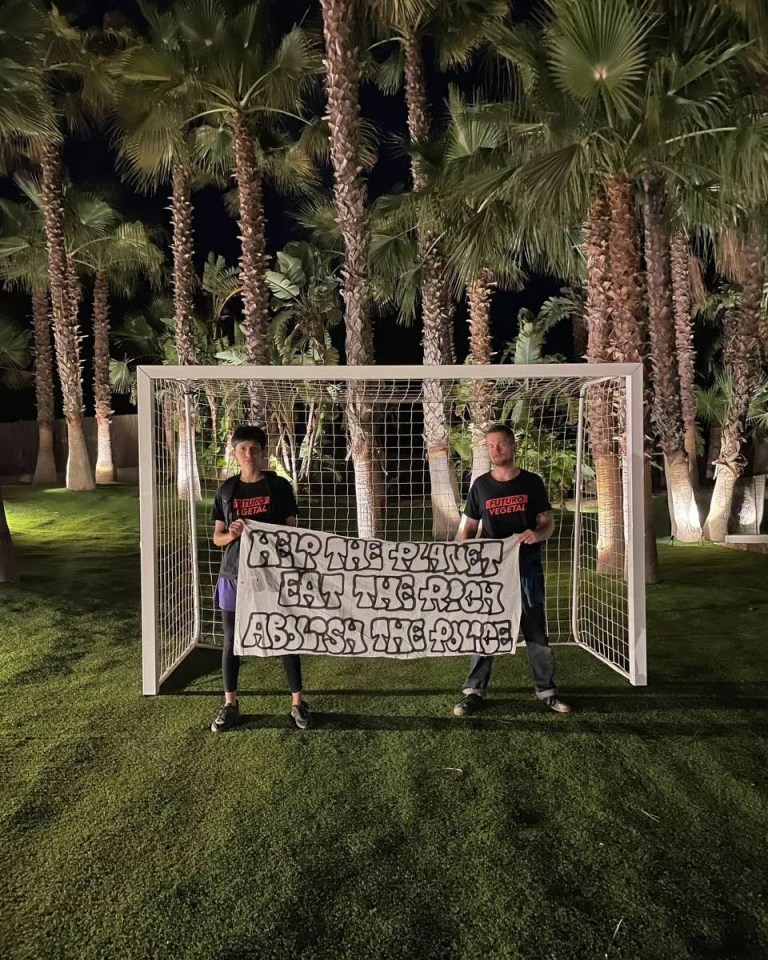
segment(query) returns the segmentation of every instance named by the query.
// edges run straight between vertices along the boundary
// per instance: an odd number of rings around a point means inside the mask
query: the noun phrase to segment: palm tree
[[[681,409],[683,424],[683,440],[694,490],[699,487],[697,459],[698,455],[697,440],[695,388],[695,363],[694,330],[691,302],[692,275],[698,272],[698,283],[702,284],[699,262],[690,251],[687,234],[678,228],[673,234],[670,244],[670,261],[675,332],[675,349],[677,357]]]
[[[140,278],[147,275],[154,284],[159,281],[163,258],[162,252],[155,244],[147,227],[141,222],[120,223],[120,214],[103,201],[95,201],[100,208],[98,215],[103,223],[101,235],[88,239],[72,250],[72,259],[75,266],[93,275],[93,319],[94,353],[93,367],[95,414],[97,425],[97,458],[95,478],[97,484],[113,483],[116,479],[112,455],[111,432],[111,395],[109,375],[109,320],[111,291],[127,296],[131,294]]]
[[[9,157],[12,152],[25,153],[41,165],[51,179],[51,155],[55,152],[59,134],[49,83],[51,66],[61,60],[55,39],[62,21],[56,12],[47,15],[35,5],[12,0],[0,10],[0,137],[5,167],[16,158]],[[68,423],[72,423],[71,467],[67,474],[74,486],[80,486],[83,472],[80,461],[84,452],[82,440],[81,401],[78,406],[79,360],[76,351],[78,341],[70,336],[74,321],[67,307],[69,291],[65,289],[65,265],[59,255],[55,277],[57,298],[54,307],[54,336],[57,348],[57,360],[64,371],[72,374],[65,382]],[[38,411],[44,467],[38,476],[48,482],[56,481],[51,445],[53,414],[52,380],[46,376],[45,365],[49,350],[43,328],[44,307],[38,272],[35,268],[35,328],[38,335],[38,355],[40,359]],[[46,223],[45,237],[49,254],[55,239],[55,230],[51,230],[57,211],[53,206],[48,212],[50,224]]]
[[[79,31],[54,6],[47,14],[45,35],[38,48],[37,72],[46,90],[47,113],[57,119],[57,127],[38,142],[31,143],[28,151],[39,164],[41,175],[41,197],[48,261],[47,271],[51,305],[55,354],[62,390],[64,415],[67,423],[68,449],[66,484],[70,490],[90,490],[94,485],[83,429],[83,409],[81,341],[78,313],[80,294],[78,281],[66,249],[65,213],[64,204],[65,177],[62,165],[60,124],[81,131],[88,130],[88,115],[99,116],[112,94],[112,82],[102,65],[107,55],[104,48],[105,36],[92,31]]]
[[[194,297],[198,282],[194,264],[193,188],[200,185],[203,173],[194,158],[194,133],[189,119],[196,114],[199,90],[188,53],[172,11],[161,12],[152,4],[143,4],[141,9],[149,28],[147,39],[137,38],[111,65],[119,86],[116,108],[118,159],[129,178],[145,191],[170,185],[171,236],[173,304],[173,333],[176,362],[185,366],[197,363],[194,310]],[[178,457],[176,479],[180,499],[200,497],[197,464],[190,461],[188,443],[174,441],[169,446],[169,452],[176,448]],[[185,437],[190,428],[183,411],[179,410],[176,417],[180,437]],[[174,419],[167,410],[166,424]]]
[[[344,242],[344,261],[342,269],[342,295],[345,305],[346,360],[350,365],[373,363],[373,332],[370,311],[370,282],[368,273],[369,241],[367,218],[367,192],[361,155],[362,136],[359,103],[360,59],[355,34],[357,26],[357,4],[352,0],[321,0],[325,46],[327,105],[331,137],[331,158],[334,175],[334,198],[338,223]],[[375,479],[374,409],[360,384],[350,380],[347,397],[347,418],[355,479],[358,533],[362,537],[376,537],[380,523],[379,508]]]
[[[258,134],[275,128],[278,115],[298,113],[301,95],[319,64],[309,35],[297,26],[283,37],[274,37],[266,4],[245,7],[212,0],[183,0],[165,15],[145,7],[144,12],[159,42],[134,48],[123,58],[122,75],[134,85],[139,85],[150,103],[170,101],[169,113],[181,116],[182,124],[199,124],[194,131],[199,157],[215,157],[216,173],[234,174],[237,183],[241,250],[240,266],[246,340],[251,363],[268,363],[267,334],[266,237],[262,194],[265,147]],[[233,158],[233,165],[222,171],[222,156]],[[199,126],[201,117],[208,123]]]
[[[665,169],[684,176],[689,160],[689,145],[696,137],[715,136],[727,104],[741,46],[732,40],[721,11],[672,11],[657,30],[653,21],[624,0],[608,0],[598,5],[578,0],[552,0],[552,18],[540,35],[522,28],[500,33],[496,44],[500,52],[515,65],[524,96],[508,123],[510,140],[518,157],[505,172],[485,181],[486,197],[516,194],[523,202],[530,220],[539,220],[543,209],[566,226],[585,219],[597,187],[604,187],[610,213],[608,240],[609,267],[604,286],[614,360],[645,360],[647,326],[637,211],[637,182],[645,173],[656,174]],[[668,398],[675,388],[674,368],[658,362],[657,409],[675,406]],[[647,575],[653,580],[656,562],[650,498],[646,510]],[[674,499],[675,504],[693,504],[687,469],[670,479],[685,488],[685,495]],[[682,425],[664,442],[683,462]],[[650,268],[670,257],[656,238],[659,255],[651,258]],[[684,510],[678,525],[683,528],[690,524]],[[650,475],[646,470],[647,497],[650,493]],[[663,289],[665,280],[653,282]],[[606,529],[618,529],[614,521]]]
[[[4,233],[0,240],[0,277],[8,287],[21,289],[31,296],[34,351],[34,369],[38,434],[38,446],[33,484],[52,487],[58,482],[54,453],[54,429],[55,421],[54,380],[50,312],[47,275],[47,255],[41,211],[32,204],[22,204],[4,200],[0,204]]]
[[[622,504],[621,462],[611,427],[611,397],[598,387],[590,392],[588,407],[588,424],[595,469],[596,492],[598,501],[597,573],[617,576],[623,574],[625,558],[624,526]],[[610,301],[611,291],[610,262],[610,212],[603,187],[597,185],[591,200],[584,233],[584,243],[588,275],[585,317],[588,332],[587,359],[589,363],[606,363],[612,360]]]
[[[133,46],[122,59],[119,72],[127,84],[127,97],[120,110],[124,133],[122,151],[133,169],[149,179],[173,175],[174,276],[179,358],[185,363],[194,361],[193,309],[194,273],[190,193],[194,169],[217,182],[234,173],[237,185],[241,249],[240,268],[246,342],[250,362],[265,363],[269,360],[267,329],[266,239],[262,192],[267,144],[257,134],[274,135],[278,116],[297,113],[301,94],[317,65],[312,42],[304,31],[296,27],[280,39],[274,37],[266,4],[246,6],[214,0],[183,0],[162,14],[146,3],[142,9],[150,28],[150,41]],[[267,423],[265,395],[256,382],[250,384],[252,421]],[[187,496],[188,477],[196,468],[186,462],[187,444],[180,443],[178,481],[180,497]],[[293,153],[294,166],[309,175],[307,158]],[[181,416],[180,432],[190,428]],[[131,99],[139,92],[139,105]]]
[[[655,173],[646,173],[643,182],[645,194],[645,251],[650,339],[650,356],[653,369],[653,418],[658,431],[661,449],[664,457],[673,537],[683,541],[697,541],[701,539],[701,526],[691,478],[691,465],[685,445],[680,369],[677,348],[682,321],[680,315],[682,304],[678,309],[678,318],[675,317],[675,287],[672,276],[672,263],[666,190],[662,177]],[[684,336],[682,346],[684,350],[689,346]],[[678,283],[678,301],[681,296]]]
[[[598,6],[552,0],[552,19],[540,34],[519,27],[498,31],[493,43],[500,54],[515,67],[523,95],[519,107],[497,110],[499,125],[513,153],[506,166],[483,177],[476,187],[482,199],[516,200],[523,224],[541,223],[543,216],[568,236],[578,222],[585,223],[582,242],[587,264],[586,315],[589,339],[587,353],[591,362],[644,360],[645,315],[640,276],[639,235],[634,200],[634,181],[627,171],[624,131],[637,114],[637,90],[647,65],[645,42],[648,25],[621,0],[610,0]],[[598,571],[616,575],[623,571],[623,522],[619,456],[609,424],[610,398],[594,396],[589,405],[590,430],[599,496]],[[646,579],[656,580],[656,554],[648,461],[646,487]]]
[[[449,121],[444,137],[444,152],[439,167],[432,167],[434,187],[443,209],[441,226],[445,248],[450,251],[444,271],[452,289],[465,291],[469,326],[469,362],[473,365],[487,365],[492,361],[491,304],[495,289],[518,289],[524,275],[520,263],[525,245],[514,204],[494,203],[482,205],[472,191],[464,191],[460,185],[471,178],[491,175],[506,158],[500,158],[501,140],[497,131],[483,118],[483,106],[478,101],[469,106],[456,89],[451,86],[448,99]],[[472,444],[472,481],[490,468],[484,433],[494,420],[492,383],[484,380],[474,380],[471,385],[470,411]]]
[[[425,34],[435,38],[437,61],[442,69],[466,65],[485,37],[485,30],[501,21],[508,11],[506,2],[489,3],[481,12],[464,1],[439,4],[431,2],[403,4],[401,0],[376,0],[370,9],[386,38],[395,40],[394,66],[387,64],[385,89],[390,90],[404,78],[408,130],[412,144],[426,146],[432,135],[431,111],[427,95],[427,79],[422,45]],[[423,221],[417,229],[418,258],[421,263],[421,289],[423,328],[424,365],[441,365],[452,353],[453,300],[450,294],[444,259],[435,232]],[[458,507],[449,469],[449,444],[444,391],[441,380],[426,380],[424,384],[424,420],[435,539],[453,539],[458,522]],[[411,152],[411,173],[414,190],[423,192],[428,186],[428,176],[418,150]],[[473,296],[469,303],[479,306],[479,301]]]
[[[701,180],[701,142],[714,142],[723,135],[739,75],[743,69],[741,44],[732,19],[715,9],[672,11],[668,17],[669,36],[655,53],[639,128],[639,143],[644,153],[645,247],[653,390],[652,413],[664,456],[673,535],[682,540],[699,540],[701,529],[694,493],[695,450],[694,360],[689,302],[690,262],[682,210],[671,206],[676,201],[679,208],[691,184]],[[676,189],[670,190],[670,170],[675,172]]]
[[[189,117],[194,113],[196,88],[189,76],[187,58],[171,13],[161,13],[152,5],[145,4],[141,8],[149,27],[149,37],[144,41],[138,38],[111,66],[119,85],[116,107],[116,135],[119,163],[130,179],[142,190],[153,190],[170,185],[172,274],[175,337],[178,362],[184,365],[196,363],[192,313],[197,280],[194,264],[194,234],[191,196],[197,173],[193,161]]]
[[[737,17],[740,38],[745,46],[744,68],[739,78],[740,84],[732,99],[725,136],[708,153],[716,170],[712,191],[716,216],[703,224],[704,232],[712,239],[720,272],[741,285],[741,295],[735,308],[726,310],[723,328],[723,358],[726,376],[732,385],[715,470],[715,485],[703,534],[714,542],[724,542],[728,529],[736,485],[745,467],[744,444],[751,405],[762,381],[761,348],[764,330],[761,303],[766,267],[765,236],[768,188],[768,162],[766,158],[765,118],[767,102],[765,88],[765,55],[768,48],[768,15],[762,5],[730,0],[727,5]]]
[[[64,212],[62,198],[64,187],[58,147],[54,142],[48,142],[43,152],[41,162],[45,227],[48,257],[48,272],[52,309],[55,353],[62,391],[64,415],[67,423],[68,449],[66,485],[69,490],[90,490],[94,486],[83,428],[82,366],[80,346],[77,282],[66,254],[64,231]]]
[[[374,295],[379,302],[395,304],[401,321],[408,322],[414,317],[419,295],[425,288],[427,267],[423,254],[423,224],[428,223],[434,242],[453,252],[441,263],[440,294],[451,301],[463,293],[467,299],[470,336],[469,362],[475,365],[491,363],[492,351],[490,312],[493,293],[498,286],[514,289],[520,285],[522,273],[517,263],[521,245],[515,227],[514,210],[508,205],[495,204],[482,209],[458,185],[470,174],[493,167],[498,138],[478,116],[475,108],[468,108],[458,91],[452,86],[449,93],[449,123],[439,143],[434,143],[420,155],[420,163],[429,187],[413,194],[385,197],[372,207],[374,228],[371,259]],[[469,405],[471,422],[473,478],[489,468],[484,432],[493,421],[493,385],[486,380],[471,381]],[[442,418],[443,398],[438,398],[439,409]]]
[[[730,245],[735,253],[731,275],[741,282],[741,295],[737,308],[725,312],[723,336],[723,362],[732,384],[721,436],[720,452],[716,461],[715,484],[703,532],[707,539],[722,543],[727,535],[736,482],[744,474],[744,443],[750,406],[762,380],[759,331],[765,275],[765,245],[763,224],[748,224],[739,238],[731,236]]]
[[[186,5],[185,37],[202,69],[200,77],[202,89],[201,106],[206,115],[226,124],[231,134],[239,204],[241,251],[240,265],[243,303],[243,322],[249,358],[254,363],[268,363],[268,292],[265,269],[267,263],[265,225],[262,193],[265,170],[265,137],[275,125],[274,117],[282,113],[298,113],[301,109],[301,97],[320,65],[310,35],[298,27],[273,41],[265,4],[261,9],[250,7],[231,17],[223,4],[216,7],[219,21],[226,28],[220,32],[220,43],[208,44],[202,21],[194,19],[205,9],[199,3]]]

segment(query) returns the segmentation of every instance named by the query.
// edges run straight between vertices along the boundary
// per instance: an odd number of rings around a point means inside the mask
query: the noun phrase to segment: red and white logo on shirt
[[[529,499],[528,494],[521,494],[512,496],[500,497],[486,500],[485,505],[486,511],[492,516],[497,516],[525,512]]]
[[[232,501],[234,509],[238,517],[242,518],[255,517],[269,512],[270,508],[270,496],[266,496],[245,498],[241,499],[236,498]]]

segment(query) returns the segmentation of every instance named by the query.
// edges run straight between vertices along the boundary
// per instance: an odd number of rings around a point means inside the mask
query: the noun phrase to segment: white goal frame
[[[570,590],[572,640],[638,687],[647,684],[645,586],[643,376],[642,364],[501,364],[481,366],[464,365],[427,367],[418,365],[384,366],[140,366],[137,371],[139,442],[143,694],[158,695],[162,683],[196,647],[213,647],[211,643],[201,642],[200,627],[201,598],[198,557],[199,508],[192,495],[184,504],[189,528],[189,551],[194,609],[194,626],[183,651],[171,665],[161,665],[159,629],[158,541],[156,453],[158,440],[155,387],[158,381],[175,381],[181,384],[214,381],[268,382],[273,381],[333,381],[344,384],[359,381],[463,381],[482,380],[486,381],[584,379],[580,392],[572,556],[574,573]],[[624,528],[626,548],[624,564],[626,656],[621,668],[594,643],[584,637],[579,618],[581,582],[576,572],[584,530],[580,481],[585,449],[587,388],[608,381],[623,381],[623,408],[618,416],[624,436],[618,437],[624,448],[623,471]],[[194,441],[187,406],[187,431],[178,442],[187,444],[187,455],[191,461]]]

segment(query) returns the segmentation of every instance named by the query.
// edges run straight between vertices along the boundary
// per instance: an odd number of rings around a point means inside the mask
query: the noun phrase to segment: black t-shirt
[[[297,516],[298,510],[293,490],[289,482],[273,473],[254,483],[250,483],[237,479],[229,497],[225,499],[222,491],[227,485],[220,487],[216,494],[211,512],[211,520],[228,524],[237,519],[250,519],[265,523],[283,524],[287,518]],[[239,565],[239,554],[241,538],[237,538],[224,548],[220,570],[220,576],[236,578]]]
[[[521,469],[519,473],[513,480],[500,481],[493,478],[490,472],[479,476],[471,487],[464,512],[468,518],[482,522],[482,537],[494,539],[503,539],[522,532],[527,529],[536,529],[538,515],[550,511],[551,507],[543,480],[537,474]],[[521,546],[521,559],[540,555],[541,543]]]

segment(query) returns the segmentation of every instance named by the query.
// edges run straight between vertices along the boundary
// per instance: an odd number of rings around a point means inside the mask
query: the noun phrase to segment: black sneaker
[[[238,724],[240,717],[239,700],[233,705],[225,704],[221,707],[216,716],[211,724],[210,729],[213,732],[223,732],[231,729]]]
[[[484,700],[482,696],[478,694],[472,693],[463,697],[453,708],[453,715],[457,717],[467,717],[477,712],[483,708],[484,704]]]
[[[554,712],[561,714],[567,714],[571,712],[571,707],[562,701],[556,696],[553,695],[545,698],[539,698],[542,704]]]
[[[290,717],[294,722],[297,728],[302,730],[306,729],[309,724],[310,717],[309,714],[310,710],[309,705],[306,701],[302,701],[300,704],[292,706],[290,713]]]

